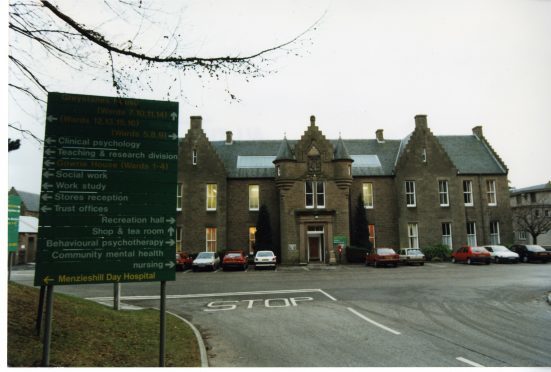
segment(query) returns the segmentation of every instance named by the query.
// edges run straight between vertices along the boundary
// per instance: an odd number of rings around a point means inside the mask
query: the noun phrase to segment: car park
[[[203,269],[210,269],[213,271],[217,270],[220,266],[220,258],[217,252],[200,252],[194,260],[192,264],[192,270],[197,271]]]
[[[181,251],[176,253],[176,270],[179,271],[190,269],[192,266],[194,255],[187,252],[186,252]]]
[[[504,246],[498,245],[489,245],[483,247],[489,252],[495,263],[503,263],[507,262],[512,263],[519,263],[519,256],[517,253],[513,252]]]
[[[276,266],[277,258],[272,251],[267,250],[257,251],[254,258],[255,270],[261,267],[271,267],[275,270]]]
[[[464,262],[468,264],[479,263],[484,263],[488,266],[492,261],[491,254],[483,247],[463,246],[452,252],[452,263]]]
[[[420,249],[414,248],[402,248],[399,252],[399,263],[409,265],[418,264],[423,266],[425,262],[425,256]]]
[[[222,260],[222,267],[224,271],[230,268],[238,268],[244,270],[248,269],[248,258],[245,254],[243,250],[234,250],[225,252],[224,256]]]
[[[519,255],[520,261],[525,263],[528,262],[541,262],[546,263],[551,260],[551,252],[547,251],[542,247],[538,245],[511,245],[511,250]]]
[[[393,248],[375,248],[371,250],[366,254],[366,265],[373,265],[374,267],[385,266],[389,266],[397,267],[400,257]]]

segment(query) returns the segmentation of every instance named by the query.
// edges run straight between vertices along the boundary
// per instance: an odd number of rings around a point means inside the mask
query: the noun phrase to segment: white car
[[[254,260],[255,266],[255,270],[259,268],[260,267],[273,267],[274,271],[275,270],[276,266],[276,257],[272,251],[258,251],[255,255]]]
[[[499,245],[489,245],[484,247],[491,255],[495,263],[501,263],[506,262],[519,263],[519,255],[516,253],[511,251],[507,248],[503,246]]]
[[[213,272],[220,267],[220,258],[217,252],[200,252],[195,259],[192,264],[192,271],[198,271],[199,269],[203,269],[210,268]]]

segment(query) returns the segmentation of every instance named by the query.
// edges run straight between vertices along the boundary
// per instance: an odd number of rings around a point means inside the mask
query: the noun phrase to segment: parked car
[[[189,253],[181,251],[176,253],[176,271],[180,271],[191,268],[192,266],[193,260],[195,255],[193,255]]]
[[[499,245],[489,245],[484,247],[491,255],[495,263],[505,263],[503,262],[518,263],[519,261],[519,255],[516,253],[511,251],[507,248],[503,246]]]
[[[276,265],[276,257],[272,251],[264,250],[262,251],[258,251],[255,255],[254,260],[255,266],[255,270],[261,267],[272,267],[275,271]]]
[[[549,262],[551,259],[551,252],[547,251],[542,247],[538,245],[513,245],[511,248],[512,251],[517,253],[521,261],[526,263],[527,262],[539,261],[545,263]]]
[[[399,252],[399,262],[403,264],[407,264],[409,265],[414,264],[418,264],[423,266],[425,261],[425,256],[420,249],[414,248],[402,248]]]
[[[205,269],[209,268],[213,271],[220,267],[220,258],[217,252],[200,252],[194,260],[192,266],[193,271],[197,271],[201,269]]]
[[[397,267],[399,260],[400,256],[391,248],[375,248],[371,250],[366,254],[366,266],[371,264],[375,267],[389,265]]]
[[[491,254],[483,247],[463,246],[452,252],[452,263],[463,262],[470,264],[482,262],[488,265],[491,263]]]
[[[230,251],[227,251],[224,256],[222,260],[222,266],[223,270],[227,270],[229,268],[241,268],[244,272],[248,267],[248,258],[245,254],[243,250],[234,250]]]

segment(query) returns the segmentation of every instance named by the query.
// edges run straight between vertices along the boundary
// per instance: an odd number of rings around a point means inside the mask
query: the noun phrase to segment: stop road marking
[[[215,301],[207,304],[207,309],[203,310],[207,312],[223,311],[234,310],[238,308],[252,309],[253,307],[276,308],[297,307],[299,302],[309,301],[313,301],[313,297],[293,297],[289,298],[282,298],[260,299],[251,299],[236,301],[238,300],[228,301]]]

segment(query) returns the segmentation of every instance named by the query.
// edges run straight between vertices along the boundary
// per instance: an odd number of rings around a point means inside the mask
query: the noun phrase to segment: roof
[[[40,196],[41,195],[28,192],[17,190],[15,190],[18,195],[20,196],[21,200],[25,207],[28,211],[37,212],[39,211],[40,197]]]
[[[275,178],[275,166],[272,162],[279,156],[286,158],[292,156],[290,152],[298,141],[285,139],[279,140],[235,141],[230,146],[223,141],[212,141],[211,143],[224,165],[230,178]],[[329,140],[335,149],[341,148],[338,152],[340,157],[348,155],[354,160],[352,164],[352,173],[353,177],[372,176],[394,176],[395,163],[411,136],[409,134],[404,140],[386,140],[380,143],[375,139],[357,139],[345,140],[339,139]],[[506,171],[487,146],[474,135],[465,136],[436,136],[453,163],[461,174],[506,174]]]
[[[487,146],[474,135],[466,136],[436,136],[436,137],[448,155],[460,174],[506,174],[506,171],[495,157]]]
[[[514,189],[509,192],[513,195],[532,192],[545,191],[551,191],[551,181],[545,184],[536,185],[518,189]]]

